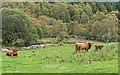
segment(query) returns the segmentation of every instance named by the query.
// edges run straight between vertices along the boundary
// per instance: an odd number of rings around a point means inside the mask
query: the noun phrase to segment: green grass
[[[79,53],[75,54],[75,47],[74,45],[70,45],[56,46],[43,48],[37,49],[36,49],[34,53],[33,50],[28,50],[24,51],[20,50],[19,52],[19,56],[17,57],[9,57],[4,54],[2,54],[2,72],[5,73],[118,73],[118,58],[117,47],[114,47],[116,48],[110,50],[106,49],[107,48],[111,46],[111,44],[99,43],[96,44],[103,44],[105,45],[105,49],[101,50],[103,51],[95,52],[94,51],[94,46],[90,49],[88,53],[82,51]],[[116,43],[113,43],[114,45],[112,46],[116,46]],[[104,52],[103,50],[107,50]],[[102,56],[104,57],[101,57]]]

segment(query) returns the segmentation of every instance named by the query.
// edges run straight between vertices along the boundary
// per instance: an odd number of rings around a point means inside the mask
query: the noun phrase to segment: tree
[[[106,15],[100,16],[101,15],[97,13],[96,18],[93,18],[97,20],[93,21],[93,22],[90,26],[90,31],[89,35],[95,37],[99,37],[97,38],[102,37],[106,40],[104,41],[108,40],[107,41],[111,39],[117,40],[118,32],[117,33],[118,29],[118,20],[116,15],[112,12]]]
[[[97,11],[96,14],[95,13],[92,17],[92,20],[96,20],[100,21],[105,18],[105,14],[103,12]]]
[[[79,35],[80,33],[80,29],[78,21],[75,21],[72,28],[73,28],[74,35]]]
[[[81,16],[81,23],[84,24],[88,23],[89,19],[88,15],[87,15],[84,11]]]
[[[67,11],[65,12],[61,12],[60,17],[59,15],[59,19],[63,20],[65,22],[69,22],[70,20],[70,16],[68,12]]]
[[[91,5],[92,9],[92,12],[95,13],[99,10],[98,9],[96,5],[96,3],[92,3]]]
[[[53,31],[54,36],[58,36],[61,31],[67,33],[67,28],[65,22],[64,24],[62,20],[57,20],[53,26],[52,33]]]
[[[74,15],[75,6],[74,8],[71,4],[69,7],[68,5],[68,8],[70,16],[71,17],[75,16]]]
[[[120,10],[117,14],[117,17],[120,21]]]
[[[53,36],[56,36],[58,40],[58,42],[62,41],[67,35],[67,28],[65,22],[64,24],[62,20],[57,20],[53,26],[52,29]]]
[[[93,14],[91,6],[87,3],[85,7],[83,9],[84,11],[88,16],[90,19]]]
[[[75,15],[72,17],[73,21],[79,21],[77,22],[81,23],[80,19],[80,15]]]
[[[101,5],[99,9],[100,11],[105,13],[106,15],[108,12],[105,6],[103,5]]]
[[[36,42],[38,36],[36,30],[36,29],[32,23],[30,19],[30,18],[23,14],[26,14],[24,13],[20,10],[16,9],[12,9],[4,8],[2,10],[3,15],[2,20],[3,29],[2,33],[3,39],[2,37],[3,41],[3,44],[12,45],[12,43],[13,43],[18,39],[22,38],[24,41],[25,45],[28,45],[32,43],[32,42]]]
[[[65,38],[67,35],[68,34],[63,31],[62,31],[60,32],[59,33],[57,37],[58,38],[58,42],[60,42],[65,39]]]
[[[74,32],[74,28],[72,27],[76,24],[72,21],[69,22],[71,23],[67,24],[67,31],[69,35],[72,35]]]
[[[108,3],[107,5],[107,9],[109,13],[110,12],[114,10],[112,5]]]
[[[100,35],[99,35],[101,31],[100,25],[101,27],[101,22],[99,22],[98,20],[96,21],[92,24],[91,30],[89,34],[90,36],[95,37],[100,37]]]
[[[116,8],[119,12],[120,10],[120,2],[116,2]]]
[[[43,5],[40,12],[43,13],[40,15],[44,15],[49,16],[49,10],[44,6]]]
[[[117,32],[117,30],[120,30],[119,28],[117,28],[118,27],[118,24],[117,24],[118,21],[116,20],[116,14],[118,19],[120,19],[120,13],[119,10],[120,10],[119,6],[120,6],[120,2],[117,2],[117,3],[113,2],[112,3],[107,2],[105,3],[105,2],[99,2],[99,3],[95,2],[93,3],[84,2],[75,3],[73,2],[73,3],[64,3],[63,2],[61,3],[61,2],[56,2],[56,3],[52,2],[49,3],[49,2],[45,2],[45,3],[43,2],[38,3],[38,2],[27,3],[25,2],[25,3],[7,3],[7,2],[3,3],[3,7],[12,8],[17,8],[20,9],[21,11],[26,12],[23,15],[25,14],[26,18],[28,18],[30,20],[31,20],[29,24],[31,24],[32,26],[35,26],[35,27],[33,27],[33,30],[36,30],[34,32],[36,32],[37,34],[34,35],[34,36],[37,36],[41,39],[44,35],[47,35],[47,36],[59,36],[61,34],[65,32],[65,34],[68,33],[69,35],[75,34],[75,35],[83,35],[83,36],[87,36],[89,34],[89,31],[91,35],[96,37],[100,36],[100,37],[107,34],[108,33],[108,29],[105,30],[105,27],[107,27],[110,28],[110,33],[113,34],[112,37],[114,36],[114,39],[118,35],[116,33],[120,34],[119,32]],[[22,21],[21,22],[18,21],[21,20],[21,18],[20,19],[19,18],[17,19],[18,20],[17,23],[15,21],[17,20],[13,20],[13,22],[10,22],[10,28],[12,28],[11,30],[9,29],[10,31],[12,31],[12,32],[17,32],[13,29],[14,27],[17,26],[17,25],[14,25],[17,24],[18,22],[21,23],[22,25],[21,26],[25,24],[22,24],[23,22]],[[11,39],[13,39],[13,38],[18,38],[18,36],[17,35],[18,33],[12,34],[9,32],[10,34],[13,35],[11,36]],[[13,17],[14,19],[13,14],[12,15],[10,14],[11,16],[8,16],[10,20]],[[26,30],[29,31],[30,28],[32,27],[28,26]],[[19,41],[22,40],[20,36],[20,40],[17,39],[18,41],[20,43]],[[18,26],[19,28],[18,29],[16,28],[16,30],[19,30],[20,26]],[[22,13],[20,11],[16,10],[16,11],[18,11],[19,13]],[[98,32],[95,33],[95,31],[97,31],[98,30]],[[17,37],[12,37],[12,36],[17,36]],[[9,34],[6,36],[9,37]],[[8,17],[7,19],[9,23]],[[32,36],[28,37],[31,38]],[[116,12],[119,12],[119,13],[116,13]],[[6,24],[7,22],[4,22]],[[111,25],[111,24],[114,24],[114,25]],[[110,28],[110,27],[113,27],[113,28]],[[14,40],[13,42],[16,41]],[[15,22],[15,24],[13,22]],[[12,25],[11,23],[13,23]],[[18,25],[20,25],[19,23]],[[101,30],[99,31],[99,29]],[[61,31],[63,31],[62,33]],[[24,17],[21,17],[24,18]],[[32,23],[31,22],[32,21]],[[86,31],[87,30],[87,32]]]
[[[102,31],[101,32],[103,36],[106,35],[108,35],[109,31],[110,33],[111,39],[117,40],[118,32],[118,20],[115,14],[110,14],[106,15],[106,18],[101,21],[102,23],[102,27],[101,25]],[[107,37],[106,36],[106,38],[107,38]]]
[[[40,40],[42,38],[44,37],[44,33],[42,29],[41,28],[36,26],[36,30]]]
[[[11,2],[4,2],[5,3],[1,5],[4,7],[13,8],[15,8],[15,3]]]

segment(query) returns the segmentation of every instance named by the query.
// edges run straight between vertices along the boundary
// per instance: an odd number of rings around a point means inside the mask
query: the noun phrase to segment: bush
[[[2,13],[2,26],[3,24],[2,28],[3,26],[2,35],[3,38],[1,39],[3,40],[2,43],[7,45],[11,45],[15,42],[17,41],[15,40],[22,38],[24,41],[24,43],[29,45],[30,44],[33,42],[35,42],[38,38],[37,32],[35,27],[32,22],[29,16],[28,16],[23,12],[21,11],[23,10],[15,9],[3,8],[2,11],[3,15]]]
[[[58,42],[58,45],[63,46],[65,44],[62,42]]]
[[[13,46],[21,47],[24,46],[24,40],[22,39],[17,39],[16,42],[13,43]]]

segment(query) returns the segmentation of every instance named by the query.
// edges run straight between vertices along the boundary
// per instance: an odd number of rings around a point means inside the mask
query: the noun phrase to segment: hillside
[[[55,2],[57,3],[50,2],[52,3],[47,2],[43,3],[42,2],[38,2],[26,3],[28,2],[20,3],[9,3],[5,2],[7,3],[3,3],[3,12],[6,11],[8,11],[8,13],[3,14],[3,24],[2,22],[3,27],[3,31],[5,32],[9,31],[11,34],[3,33],[3,41],[7,41],[3,43],[8,44],[14,43],[18,40],[23,40],[24,44],[31,44],[37,42],[37,40],[46,37],[51,37],[58,38],[58,42],[62,41],[65,38],[69,38],[71,34],[72,35],[76,35],[86,39],[90,39],[95,40],[107,42],[112,41],[116,41],[119,39],[117,38],[120,33],[118,32],[119,28],[117,27],[119,27],[120,11],[119,13],[120,7],[119,9],[120,2],[101,2],[103,3],[87,2],[69,3],[65,3]],[[30,37],[28,34],[20,33],[25,35],[12,35],[11,33],[15,33],[17,34],[22,31],[17,28],[17,32],[16,29],[15,31],[16,27],[24,25],[24,24],[31,24],[33,28],[36,27],[33,29],[33,34],[32,33],[31,32]],[[11,21],[14,19],[7,16],[5,15],[9,15],[9,10],[11,14],[11,12],[13,12],[12,15],[15,19],[14,13],[15,14],[19,16],[21,16],[18,14],[20,14],[26,17],[25,19],[27,19],[24,23],[21,21],[21,23],[17,21],[19,21],[22,20],[22,16],[21,18],[15,18],[18,19],[19,20]],[[31,42],[26,42],[27,39],[24,37],[22,37],[26,35],[28,35],[30,39],[28,40]],[[23,26],[22,30],[26,32],[26,29],[30,30],[31,28],[26,27],[25,29]],[[10,25],[13,26],[12,30],[8,29],[6,29],[10,27]],[[9,38],[12,40],[5,40]],[[11,36],[15,36],[15,38],[13,37],[8,37]],[[4,34],[10,36],[4,36]],[[28,21],[29,19],[29,22],[26,22]],[[36,35],[33,36],[33,35],[34,34]],[[35,36],[36,38],[36,39],[34,38]],[[10,9],[5,9],[8,8]],[[13,10],[15,11],[11,11],[12,10]]]

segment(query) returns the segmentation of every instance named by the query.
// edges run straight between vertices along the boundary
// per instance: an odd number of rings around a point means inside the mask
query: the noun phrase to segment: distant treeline
[[[20,43],[24,44],[22,45],[30,44],[34,42],[37,42],[37,40],[45,37],[46,36],[57,37],[59,42],[65,38],[69,38],[69,35],[73,35],[82,36],[86,38],[86,39],[90,39],[94,38],[94,40],[96,40],[102,38],[106,39],[105,42],[110,40],[117,41],[118,39],[118,35],[120,34],[119,30],[120,10],[120,2],[97,2],[99,3],[91,2],[83,2],[85,3],[79,2],[67,2],[65,3],[55,2],[48,3],[50,2],[32,2],[30,3],[26,2],[22,3],[13,2],[9,3],[3,3],[2,9],[3,13],[3,24],[2,22],[3,28],[3,35],[2,33],[3,39],[3,44],[7,44],[10,45],[16,43],[17,40],[20,40],[19,44]]]

